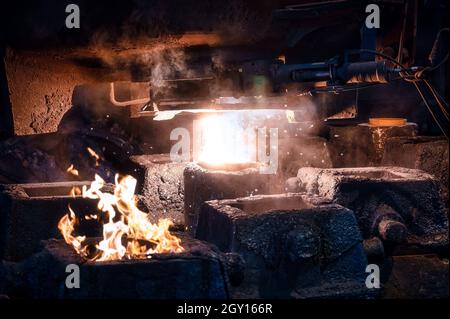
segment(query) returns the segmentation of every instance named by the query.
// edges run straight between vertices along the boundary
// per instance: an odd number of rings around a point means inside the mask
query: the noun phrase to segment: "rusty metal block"
[[[436,178],[422,171],[418,170],[396,167],[367,167],[363,168],[349,168],[329,169],[301,168],[298,172],[296,180],[296,191],[305,191],[310,194],[315,194],[353,210],[358,220],[361,231],[365,239],[379,236],[382,240],[391,244],[407,244],[429,249],[444,249],[448,244],[448,218],[439,191],[439,184]]]
[[[449,142],[444,138],[436,137],[416,136],[418,137],[393,137],[386,140],[385,149],[382,161],[382,166],[397,166],[423,170],[437,178],[440,183],[443,199],[448,202],[449,167]]]
[[[90,214],[96,211],[96,201],[82,198],[78,196],[74,198],[68,195],[73,186],[79,187],[90,184],[90,182],[56,182],[54,183],[20,184],[10,185],[0,185],[0,258],[13,261],[20,260],[32,254],[39,246],[41,240],[60,237],[59,231],[57,227],[59,219],[68,212],[69,203],[75,212],[86,213]]]
[[[352,211],[339,205],[328,203],[319,197],[288,193],[276,195],[263,195],[227,200],[215,200],[206,202],[202,207],[197,232],[197,238],[213,243],[225,252],[234,252],[242,255],[246,263],[244,283],[233,291],[234,296],[251,298],[260,297],[280,297],[285,298],[291,296],[295,291],[297,295],[304,289],[309,289],[307,295],[311,297],[324,296],[318,289],[323,285],[335,285],[336,288],[344,283],[353,289],[364,285],[365,269],[367,262],[361,242],[362,240],[355,217]],[[330,289],[327,296],[333,296],[337,291]]]
[[[245,164],[232,165],[225,167],[213,168],[203,167],[195,163],[191,163],[184,169],[184,183],[185,191],[184,204],[185,224],[191,234],[195,234],[199,214],[201,206],[205,201],[216,199],[229,199],[259,194],[263,194],[278,193],[281,188],[276,175],[266,174],[261,174],[257,165]]]
[[[227,288],[227,278],[223,267],[222,254],[209,244],[176,233],[182,240],[182,244],[186,251],[181,253],[173,254],[155,254],[149,259],[140,259],[100,262],[83,261],[63,240],[49,240],[44,243],[44,249],[39,253],[34,255],[19,266],[24,277],[19,282],[23,282],[23,291],[33,298],[42,299],[52,298],[63,299],[100,299],[113,298],[136,299],[222,299],[228,297]],[[79,266],[80,272],[80,286],[76,289],[68,289],[65,284],[67,275],[66,266],[70,264],[75,264]]]
[[[332,167],[356,167],[375,166],[380,165],[387,140],[392,137],[411,137],[416,135],[417,129],[417,125],[413,123],[407,123],[407,125],[401,126],[389,126],[383,127],[364,124],[353,126],[331,127],[329,135],[329,142],[327,143],[333,163]]]
[[[170,218],[176,224],[184,224],[184,194],[183,171],[188,163],[177,163],[171,161],[169,154],[155,154],[151,155],[142,155],[129,157],[132,164],[129,174],[138,179],[138,196],[147,209],[149,218],[151,222],[155,223],[161,218]]]

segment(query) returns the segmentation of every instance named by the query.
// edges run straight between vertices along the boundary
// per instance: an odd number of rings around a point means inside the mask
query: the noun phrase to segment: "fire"
[[[87,146],[87,150],[91,156],[95,158],[96,162],[96,166],[97,168],[100,164],[100,157],[92,148],[88,147]]]
[[[254,162],[256,158],[256,131],[251,129],[245,129],[239,121],[222,116],[208,116],[198,121],[195,128],[196,132],[194,133],[197,137],[199,147],[196,161],[211,164],[234,164]]]
[[[94,257],[87,257],[87,247],[84,236],[73,236],[75,226],[78,220],[69,206],[69,213],[60,220],[58,227],[66,242],[70,245],[82,256],[90,260],[103,261],[138,258],[150,258],[151,254],[160,253],[173,253],[182,252],[181,240],[170,233],[169,228],[173,223],[167,219],[162,219],[156,224],[151,223],[147,217],[147,213],[143,212],[136,206],[137,202],[135,194],[136,179],[131,176],[115,176],[115,189],[113,194],[101,192],[105,182],[100,176],[96,175],[89,188],[85,184],[81,191],[82,198],[98,199],[97,208],[106,214],[107,222],[103,224],[103,239],[95,246],[97,251]],[[89,215],[88,219],[99,218],[95,215]]]
[[[70,196],[73,197],[75,197],[81,195],[81,189],[78,187],[73,187],[70,192]]]
[[[75,176],[79,176],[79,173],[77,169],[75,169],[73,164],[71,164],[67,170],[66,171],[66,172]]]
[[[76,224],[77,224],[77,220],[75,214],[69,205],[68,207],[69,211],[68,215],[63,216],[59,222],[58,227],[66,241],[66,242],[70,242],[73,247],[78,254],[85,256],[86,252],[85,247],[83,247],[82,243],[87,238],[84,236],[73,236],[74,229]]]

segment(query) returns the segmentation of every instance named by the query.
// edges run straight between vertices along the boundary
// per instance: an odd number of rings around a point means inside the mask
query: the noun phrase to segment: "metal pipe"
[[[150,98],[145,98],[132,100],[126,101],[117,101],[115,97],[115,93],[114,84],[112,81],[110,84],[110,101],[113,105],[121,107],[124,107],[132,105],[145,104],[149,102],[150,102]]]

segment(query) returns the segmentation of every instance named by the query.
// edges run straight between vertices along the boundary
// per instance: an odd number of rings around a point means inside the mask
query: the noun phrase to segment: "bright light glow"
[[[252,127],[246,126],[241,117],[237,114],[223,114],[219,115],[208,116],[198,121],[194,124],[194,137],[198,146],[196,161],[212,164],[223,164],[242,163],[255,162],[256,158],[256,130]]]

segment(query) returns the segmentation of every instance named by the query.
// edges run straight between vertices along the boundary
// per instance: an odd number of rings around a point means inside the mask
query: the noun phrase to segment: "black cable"
[[[363,89],[371,87],[378,85],[385,84],[383,83],[372,83],[368,84],[360,85],[350,86],[352,87],[338,88],[335,89],[331,88],[321,88],[310,90],[311,93],[336,93],[352,91],[356,90]]]
[[[433,118],[435,122],[438,126],[446,138],[448,139],[448,136],[446,131],[441,125],[439,121],[431,109],[431,107],[419,87],[417,83],[418,82],[412,82],[416,88],[429,111]]]
[[[438,69],[446,63],[449,58],[449,53],[447,53],[445,57],[438,63],[434,63],[436,58],[442,33],[445,32],[449,32],[450,30],[449,28],[443,28],[437,33],[436,38],[429,56],[429,59],[432,66],[424,68],[423,70],[419,71],[414,74],[417,79],[422,79],[428,87],[442,112],[448,121],[449,119],[448,109],[448,105],[445,100],[441,97],[437,91],[426,78],[424,74],[430,73]]]
[[[448,105],[446,101],[444,99],[431,84],[428,80],[424,80],[424,82],[428,84],[431,90],[432,88],[433,90],[437,96],[446,107],[446,109],[448,109]]]
[[[447,54],[439,63],[434,66],[430,67],[426,67],[421,70],[420,70],[415,73],[415,77],[419,79],[426,77],[423,75],[431,72],[434,71],[442,66],[448,60],[449,56],[449,54]]]
[[[443,29],[439,30],[437,34],[431,51],[429,55],[429,60],[432,65],[434,64],[434,61],[438,53],[439,48],[439,44],[442,32],[448,32],[450,31],[449,28],[441,28]],[[443,59],[446,60],[444,59],[448,58],[448,54],[447,57]],[[434,66],[433,68],[435,68]],[[442,64],[442,61],[441,62]]]
[[[427,98],[426,98],[424,93],[418,83],[423,80],[415,78],[411,80],[409,79],[405,81],[412,83],[415,87],[423,101],[425,105],[443,134],[448,138],[448,136],[445,129],[443,128],[443,124],[441,124],[438,118],[433,111],[431,106],[428,102]],[[440,109],[447,121],[448,122],[447,112],[442,109],[442,104],[441,106],[437,100],[436,101]]]
[[[387,55],[380,52],[374,50],[364,49],[360,49],[359,52],[365,53],[369,53],[380,56],[390,61],[401,68],[403,71],[408,72],[408,71],[403,65],[393,58]]]
[[[447,109],[448,109],[448,105],[445,100],[441,97],[428,80],[424,78],[421,71],[419,71],[414,74],[414,76],[404,77],[404,80],[408,82],[417,82],[422,81],[426,84],[433,96],[440,109],[448,121],[449,119],[449,115]]]
[[[380,56],[390,61],[399,67],[400,67],[403,72],[407,75],[414,78],[409,80],[400,73],[401,77],[414,84],[415,87],[427,108],[431,115],[443,134],[448,139],[447,133],[443,127],[434,113],[426,98],[424,94],[417,83],[419,81],[423,79],[417,78],[413,74],[400,63],[393,58],[387,55],[377,51],[373,50],[366,49],[362,49],[358,52],[369,53]]]
[[[419,83],[420,79],[414,79],[416,80],[409,81],[407,82],[411,82],[415,87],[423,101],[428,110],[436,123],[441,131],[448,140],[448,136],[446,130],[447,129],[444,129],[438,118],[433,111],[432,108],[420,87],[418,83]],[[447,121],[448,123],[448,119],[444,112],[444,116],[446,117]],[[438,102],[438,106],[441,107],[439,104]]]
[[[449,120],[449,115],[447,109],[448,109],[448,105],[443,99],[429,82],[429,81],[425,79],[422,81],[426,84],[433,95],[441,110],[444,114],[447,120]]]
[[[376,83],[362,84],[350,86],[351,87],[339,88],[335,89],[326,87],[324,88],[319,88],[313,89],[308,92],[313,93],[336,93],[345,92],[363,89],[385,84],[387,83],[383,83],[379,82],[381,83]],[[404,79],[401,77],[396,77],[398,78],[391,79],[390,82],[401,80]]]
[[[434,66],[427,68],[426,68],[428,72],[434,71],[435,70],[439,68],[448,60],[449,56],[449,54],[447,54],[439,63]]]

